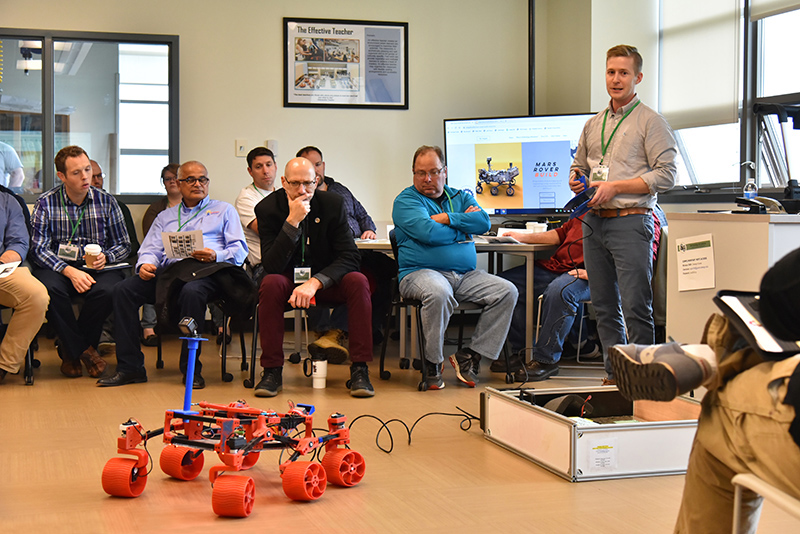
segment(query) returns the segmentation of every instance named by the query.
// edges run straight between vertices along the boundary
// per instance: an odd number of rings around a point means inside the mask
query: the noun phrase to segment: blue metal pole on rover
[[[189,412],[191,404],[195,369],[196,363],[196,353],[201,341],[205,341],[205,338],[195,337],[181,337],[180,339],[187,341],[188,353],[188,357],[186,379],[184,400],[183,407],[183,412]]]

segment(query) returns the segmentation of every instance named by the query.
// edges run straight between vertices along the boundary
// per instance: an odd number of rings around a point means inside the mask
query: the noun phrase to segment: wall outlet
[[[246,157],[248,151],[247,146],[248,148],[248,141],[245,139],[235,139],[235,157]]]

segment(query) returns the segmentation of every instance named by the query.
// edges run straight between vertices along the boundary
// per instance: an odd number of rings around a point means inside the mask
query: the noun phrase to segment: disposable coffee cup
[[[88,268],[93,268],[93,265],[102,251],[101,247],[96,244],[89,244],[84,246],[84,255],[85,263]]]
[[[526,228],[534,233],[539,233],[547,231],[547,223],[530,222],[526,222]]]

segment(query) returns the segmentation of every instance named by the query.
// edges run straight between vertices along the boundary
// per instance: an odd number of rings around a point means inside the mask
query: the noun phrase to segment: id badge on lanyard
[[[604,182],[608,180],[609,167],[603,164],[599,164],[592,169],[591,178],[592,182],[596,181],[600,181]]]
[[[79,256],[79,252],[80,246],[67,243],[60,243],[58,247],[57,256],[61,259],[67,261],[77,261]]]

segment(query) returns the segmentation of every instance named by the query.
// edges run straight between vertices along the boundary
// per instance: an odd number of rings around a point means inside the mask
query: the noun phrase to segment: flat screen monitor
[[[480,206],[490,214],[556,214],[568,212],[562,208],[573,196],[568,184],[569,171],[583,126],[593,114],[555,115],[461,119],[444,119],[445,151],[448,185],[458,189],[464,189],[474,195]]]

